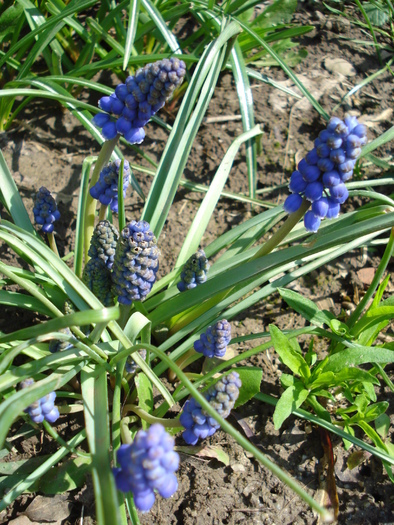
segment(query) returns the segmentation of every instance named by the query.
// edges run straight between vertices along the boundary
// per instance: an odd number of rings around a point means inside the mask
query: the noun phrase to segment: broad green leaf
[[[257,16],[252,25],[256,25],[258,27],[272,27],[281,23],[286,23],[291,21],[294,12],[297,7],[297,0],[276,0],[271,4],[267,6],[259,16]]]
[[[363,5],[365,11],[369,19],[372,24],[379,27],[383,27],[389,20],[390,16],[390,12],[388,7],[382,3],[377,4],[373,3],[364,2]]]
[[[293,348],[286,337],[275,325],[270,325],[269,328],[272,340],[275,350],[278,354],[285,365],[289,367],[291,371],[305,379],[309,378],[311,374],[310,370],[303,356],[293,349]]]
[[[380,414],[375,420],[375,426],[376,430],[378,433],[382,438],[382,439],[386,439],[389,433],[390,425],[390,417],[386,414]]]
[[[333,355],[328,357],[323,371],[328,371],[339,372],[341,369],[367,363],[391,363],[394,359],[394,351],[380,347],[360,347],[357,345],[352,345],[352,346]]]
[[[365,392],[368,396],[370,400],[371,401],[375,402],[377,399],[377,397],[374,386],[369,382],[363,382],[362,384]]]
[[[135,379],[135,383],[138,395],[138,406],[147,413],[151,414],[153,410],[153,393],[152,384],[149,380],[144,373],[138,373]],[[141,420],[142,428],[146,429],[149,427],[149,423],[142,419]]]
[[[260,386],[262,378],[262,369],[253,367],[238,367],[235,371],[239,373],[240,378],[242,382],[242,386],[240,390],[239,396],[235,404],[235,408],[244,405],[248,401],[254,397],[256,393],[260,391]]]
[[[278,291],[287,304],[312,324],[321,327],[325,325],[329,325],[334,316],[329,312],[320,310],[313,301],[304,297],[300,294],[294,291],[283,288],[279,288]]]
[[[66,492],[83,486],[87,476],[90,472],[91,462],[91,458],[81,457],[80,456],[64,462],[60,467],[53,468],[42,477],[39,483],[39,491],[45,494],[61,494]]]
[[[14,31],[19,19],[23,12],[23,7],[20,5],[14,5],[9,7],[1,13],[0,18],[0,36],[3,36],[10,32]]]
[[[324,372],[317,376],[318,377],[312,381],[312,380],[308,381],[307,385],[309,390],[314,390],[319,389],[323,387],[328,387],[334,384],[335,384],[335,374],[332,372]],[[314,378],[313,377],[313,373],[311,377],[310,379]]]
[[[296,385],[288,387],[284,392],[278,401],[273,415],[273,419],[276,430],[280,429],[283,423],[290,415],[295,409],[299,408],[302,404],[307,398],[309,393],[308,390],[304,389],[304,385],[299,381]]]
[[[339,384],[346,381],[354,381],[352,380],[363,382],[370,383],[378,385],[380,384],[379,380],[373,375],[366,371],[355,367],[346,367],[335,373],[335,384]]]
[[[386,400],[381,402],[375,403],[369,406],[365,412],[365,421],[368,422],[372,421],[376,419],[387,411],[389,404]]]

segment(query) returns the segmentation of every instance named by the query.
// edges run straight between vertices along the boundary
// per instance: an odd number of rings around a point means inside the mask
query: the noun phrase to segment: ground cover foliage
[[[265,197],[287,195],[287,180],[332,115],[343,117],[347,111],[362,121],[365,108],[353,101],[387,75],[391,75],[391,2],[313,4],[297,7],[297,2],[4,2],[0,18],[2,91],[0,94],[1,125],[6,140],[1,160],[1,304],[17,317],[2,331],[0,357],[2,403],[0,407],[3,475],[1,504],[5,522],[26,508],[35,492],[50,496],[76,490],[74,517],[85,507],[98,523],[270,523],[279,517],[287,523],[312,522],[318,518],[366,521],[380,512],[382,522],[389,522],[388,487],[394,475],[389,406],[393,390],[390,365],[394,345],[387,334],[392,334],[393,300],[387,271],[394,245],[391,158],[385,154],[393,137],[393,128],[372,128],[367,145],[362,144],[353,179],[345,185],[351,197],[337,218],[324,220],[312,235],[300,220],[308,209],[307,201],[287,217],[282,205]],[[119,288],[104,300],[96,273],[90,280],[87,269],[92,229],[105,217],[122,232],[125,225],[145,220],[160,247],[160,270],[151,277],[146,300],[118,301]],[[132,135],[104,137],[92,117],[101,113],[97,101],[112,93],[136,68],[171,57],[184,61],[187,71],[184,83],[145,129],[146,139],[136,146],[124,139]],[[150,514],[139,514],[130,492],[117,492],[113,470],[121,447],[135,440],[136,432],[160,424],[176,437],[176,449],[181,458],[177,490],[169,500],[158,495]],[[64,187],[63,173],[40,178],[41,158],[29,174],[31,190],[16,169],[6,141],[32,132],[27,122],[39,109],[43,123],[48,117],[45,105],[52,104],[55,130],[59,122],[68,122],[68,132],[75,136],[64,142],[79,161],[74,163],[75,201]],[[357,31],[357,46],[372,51],[376,67],[349,86],[351,63],[342,60],[341,73],[335,60],[324,65],[335,69],[333,77],[320,76],[319,86],[293,71],[303,68],[315,50],[305,45],[335,23]],[[322,307],[305,294],[305,285],[316,270],[321,274],[335,261],[362,250],[373,258],[375,270],[353,307]],[[285,111],[287,100],[297,101],[304,127],[312,126],[300,141],[304,153],[293,156],[286,145],[285,155],[275,153],[282,140],[280,126],[271,125],[274,148],[264,150],[268,135],[256,110],[259,108],[258,89],[269,89],[274,112]],[[318,492],[304,487],[309,483],[297,474],[302,453],[283,462],[277,442],[304,421],[321,445],[313,457],[326,466]],[[127,159],[133,193],[122,194],[126,176],[119,177],[117,210],[97,206],[88,189],[96,184],[100,171],[112,159],[124,176]],[[211,423],[225,430],[193,446],[181,440],[184,429],[178,417],[189,394]],[[240,119],[224,143],[203,143],[207,123],[227,87],[233,85],[233,115]],[[55,223],[56,234],[33,226],[31,189],[39,190],[38,179],[56,194],[62,218]],[[348,499],[336,482],[359,483],[367,469],[383,467],[373,503],[355,513],[342,503]],[[232,418],[224,419],[222,408],[208,403],[215,386],[236,370],[242,382]],[[234,332],[225,356],[203,358],[213,346],[201,354],[201,342],[225,318]],[[252,326],[242,320],[260,317],[269,302],[287,305],[291,323],[276,317]],[[31,422],[38,412],[52,413],[53,390],[61,417],[54,425],[51,420]],[[45,444],[45,454],[20,456],[39,435]],[[274,176],[267,185],[259,173],[275,169],[276,158],[280,158],[281,185]],[[262,453],[264,424],[277,455]],[[209,180],[193,173],[191,163],[210,167]],[[213,458],[210,471],[197,467],[197,458]],[[319,488],[316,474],[310,469],[308,482]],[[200,498],[211,498],[199,517]],[[289,493],[302,507],[289,508]],[[203,273],[196,261],[204,249]],[[190,195],[194,201],[179,200],[179,195]],[[93,479],[94,499],[87,497]],[[276,382],[263,386],[272,373]]]

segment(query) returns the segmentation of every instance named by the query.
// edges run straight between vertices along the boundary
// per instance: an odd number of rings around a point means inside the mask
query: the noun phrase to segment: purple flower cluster
[[[198,285],[204,283],[207,279],[207,273],[210,266],[207,258],[203,250],[199,250],[188,259],[184,265],[183,269],[181,273],[181,281],[177,285],[178,290],[182,292],[194,288]]]
[[[194,348],[196,352],[201,353],[206,357],[210,358],[215,357],[222,357],[225,355],[227,347],[231,339],[231,324],[226,320],[221,320],[214,325],[209,327],[200,337],[200,339],[194,342]]]
[[[40,423],[45,420],[50,423],[54,423],[59,417],[59,413],[58,409],[54,404],[56,396],[55,391],[50,393],[31,404],[25,411],[31,417],[32,421],[36,423]],[[19,386],[22,390],[34,384],[34,381],[31,377],[22,381]]]
[[[131,221],[121,232],[116,248],[112,274],[113,288],[114,295],[118,296],[119,303],[129,305],[134,301],[139,301],[144,300],[146,296],[150,291],[156,279],[156,274],[159,267],[159,258],[160,252],[157,246],[157,241],[150,228],[149,224],[145,221]]]
[[[169,498],[175,493],[178,487],[178,482],[175,473],[179,466],[179,456],[174,450],[174,438],[167,433],[161,424],[153,424],[147,431],[143,430],[138,431],[132,443],[127,445],[123,445],[118,449],[117,458],[120,468],[113,469],[118,490],[125,492],[132,492],[136,507],[142,511],[149,511],[155,502],[155,489],[163,498]]]
[[[102,97],[99,101],[99,107],[106,113],[98,113],[93,120],[94,124],[101,128],[103,136],[107,141],[115,138],[117,134],[123,135],[126,141],[132,144],[138,144],[142,142],[145,136],[144,127],[155,113],[164,106],[166,101],[183,81],[186,71],[185,62],[176,58],[161,60],[147,65],[137,71],[135,75],[127,78],[124,84],[119,84],[112,95]]]
[[[323,218],[336,218],[340,210],[340,205],[344,203],[348,197],[348,191],[344,183],[351,178],[356,161],[361,153],[361,149],[367,142],[367,130],[364,124],[359,124],[357,118],[352,116],[348,116],[343,120],[333,116],[330,120],[326,129],[320,132],[319,136],[315,141],[315,146],[298,165],[298,169],[292,173],[289,185],[292,194],[288,196],[284,204],[285,212],[294,213],[300,208],[304,198],[312,203],[311,210],[307,211],[304,217],[304,224],[306,229],[311,232],[316,232]]]
[[[42,231],[46,233],[52,233],[54,230],[54,222],[60,218],[60,214],[55,201],[48,189],[43,186],[38,190],[35,198],[33,211],[34,215],[34,219],[37,224],[42,226]]]
[[[193,398],[187,400],[183,408],[179,421],[186,429],[182,435],[185,442],[191,445],[195,445],[199,438],[203,439],[214,434],[220,427],[216,420],[208,415],[202,408],[200,404]],[[239,390],[242,384],[238,373],[234,371],[227,375],[222,377],[218,382],[210,387],[204,394],[204,396],[213,408],[224,418],[228,417],[239,395]]]
[[[118,213],[118,184],[121,161],[118,159],[106,165],[100,173],[98,181],[90,190],[90,195],[95,199],[99,200],[100,203],[106,206],[110,206],[112,212]],[[127,189],[130,182],[130,168],[129,163],[126,159],[124,162],[123,179],[123,197],[125,198]]]

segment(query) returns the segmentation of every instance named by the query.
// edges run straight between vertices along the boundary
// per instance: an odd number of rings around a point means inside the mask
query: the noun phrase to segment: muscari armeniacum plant
[[[10,183],[12,176],[2,168],[1,199],[14,222],[1,221],[0,238],[25,259],[30,269],[19,272],[9,265],[0,263],[6,284],[15,282],[31,295],[30,305],[23,294],[6,297],[22,308],[38,309],[53,320],[6,335],[1,333],[0,388],[6,395],[0,409],[0,437],[4,440],[16,416],[57,389],[68,406],[64,413],[80,410],[82,396],[86,427],[65,443],[56,435],[60,448],[56,458],[63,459],[70,451],[90,462],[97,499],[97,519],[100,524],[127,523],[126,507],[118,504],[117,486],[124,494],[131,521],[138,524],[135,506],[145,511],[152,506],[156,492],[167,498],[176,490],[175,472],[177,463],[166,429],[183,433],[189,443],[208,438],[220,426],[323,516],[327,513],[302,487],[263,455],[226,420],[230,410],[258,394],[263,370],[251,366],[231,368],[272,346],[271,340],[226,360],[221,351],[229,344],[229,320],[290,282],[350,250],[372,242],[394,225],[391,198],[370,193],[376,202],[322,223],[316,236],[309,238],[323,214],[323,205],[335,200],[336,209],[348,191],[358,187],[348,185],[346,162],[353,166],[366,135],[354,120],[331,120],[315,149],[298,168],[299,176],[291,178],[290,187],[298,202],[269,209],[240,224],[204,248],[204,265],[186,263],[197,251],[240,145],[261,132],[256,127],[236,139],[224,158],[188,233],[174,270],[159,279],[160,248],[166,244],[161,233],[196,133],[205,113],[226,54],[219,52],[239,29],[231,24],[220,40],[207,47],[192,76],[141,216],[120,224],[120,235],[111,225],[111,202],[118,203],[118,213],[124,217],[123,192],[129,180],[127,161],[121,160],[106,189],[98,183],[104,168],[116,159],[115,148],[120,138],[129,143],[141,143],[149,120],[180,84],[185,75],[185,64],[175,57],[147,65],[115,89],[115,93],[100,100],[100,113],[93,119],[104,140],[88,186],[81,183],[80,230],[84,248],[77,242],[75,257],[84,259],[83,280],[36,235],[17,190]],[[187,372],[177,365],[188,352],[194,360],[212,358],[219,347],[220,358],[205,374]],[[28,487],[28,480],[36,479],[33,472],[24,485],[15,484],[0,503],[2,510]],[[169,409],[190,395],[179,418],[169,416]],[[175,391],[159,378],[169,369],[176,375]],[[287,340],[302,334],[314,334],[314,325],[285,334]],[[35,383],[20,391],[16,385],[33,376]],[[37,474],[48,472],[55,464],[50,457]],[[303,225],[299,224],[311,205],[314,216]],[[87,438],[89,447],[88,457],[78,447]],[[74,379],[82,392],[66,390]],[[153,405],[153,388],[162,398]],[[14,359],[20,354],[24,354],[22,368]],[[52,346],[53,354],[48,347],[51,340],[66,343]],[[128,373],[129,357],[137,365]],[[99,197],[100,211],[97,215],[95,194]],[[276,234],[268,236],[271,226],[276,225]],[[179,281],[187,283],[181,292],[177,285]],[[278,227],[287,210],[291,215]],[[270,238],[258,245],[263,234]],[[210,341],[218,335],[219,346]]]

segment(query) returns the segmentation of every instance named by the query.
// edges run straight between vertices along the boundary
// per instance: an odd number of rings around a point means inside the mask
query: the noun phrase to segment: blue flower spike
[[[150,291],[156,279],[156,275],[159,267],[159,260],[160,252],[157,246],[157,242],[155,237],[150,229],[149,223],[145,221],[131,221],[121,232],[117,245],[115,255],[112,274],[113,290],[114,295],[118,297],[119,304],[129,305],[134,301],[140,301],[144,300]]]
[[[118,214],[118,186],[119,174],[121,163],[120,159],[117,159],[104,167],[100,173],[98,181],[90,190],[90,195],[104,206],[110,206],[111,211]],[[130,181],[131,176],[129,163],[126,159],[124,162],[123,177],[123,197],[125,198]]]
[[[204,251],[200,249],[188,259],[184,265],[183,269],[181,273],[181,281],[177,285],[178,290],[182,292],[188,290],[192,289],[202,283],[206,282],[207,278],[207,274],[210,266],[207,258]]]
[[[317,232],[322,220],[326,218],[330,219],[335,218],[339,215],[340,207],[348,198],[348,191],[344,183],[352,177],[355,164],[357,159],[361,153],[361,149],[367,142],[367,128],[358,122],[357,118],[352,116],[346,116],[344,120],[334,117],[330,119],[326,129],[320,132],[319,137],[315,140],[314,147],[298,165],[298,170],[294,171],[290,178],[289,189],[291,193],[287,198],[284,204],[285,211],[290,214],[298,211],[305,199],[312,203],[311,209],[305,213],[304,224],[307,231],[312,232]]]
[[[88,254],[92,259],[98,259],[102,260],[106,267],[111,270],[113,265],[116,247],[119,236],[119,233],[116,227],[107,220],[103,220],[98,223],[95,228],[91,239]]]
[[[211,358],[215,357],[220,358],[224,356],[231,338],[231,324],[226,320],[221,320],[214,325],[209,327],[200,337],[200,339],[194,342],[194,348],[196,352],[201,353],[206,357]]]
[[[114,306],[114,298],[112,288],[111,272],[101,258],[95,258],[89,260],[84,269],[82,277],[83,282],[102,303],[105,307]]]
[[[55,200],[51,194],[48,189],[43,186],[38,189],[38,191],[35,198],[33,211],[35,223],[41,226],[42,231],[48,234],[53,233],[54,229],[54,223],[60,218],[60,214],[57,208]]]
[[[175,473],[179,466],[179,456],[174,450],[174,438],[168,434],[162,424],[153,424],[147,431],[143,430],[138,431],[132,443],[120,447],[117,452],[117,458],[120,468],[114,468],[115,482],[119,491],[126,492],[132,492],[135,505],[139,510],[146,512],[150,510],[155,500],[155,490],[164,498],[169,498],[177,491],[178,483]]]
[[[102,97],[99,101],[99,107],[106,113],[99,113],[93,119],[94,124],[102,130],[102,134],[106,140],[114,139],[118,134],[122,135],[129,144],[139,144],[144,140],[145,134],[144,127],[155,113],[164,106],[165,102],[171,97],[175,89],[182,84],[186,71],[186,64],[181,60],[173,57],[148,64],[142,68],[137,70],[135,74],[127,78],[124,84],[119,84],[111,95]]]
[[[181,413],[179,421],[186,429],[181,435],[187,444],[194,445],[197,443],[199,438],[204,439],[214,434],[221,426],[203,410],[201,406],[194,398],[190,398],[186,402]],[[239,395],[239,390],[242,384],[238,373],[234,371],[227,375],[222,377],[218,382],[213,385],[204,393],[204,397],[219,414],[222,418],[226,419],[232,410]]]
[[[58,409],[54,404],[56,396],[55,391],[50,393],[31,404],[25,411],[30,417],[34,423],[41,423],[45,420],[50,423],[54,423],[59,417],[59,413]],[[35,383],[32,378],[27,378],[20,383],[19,386],[20,389],[24,389],[29,387]]]

